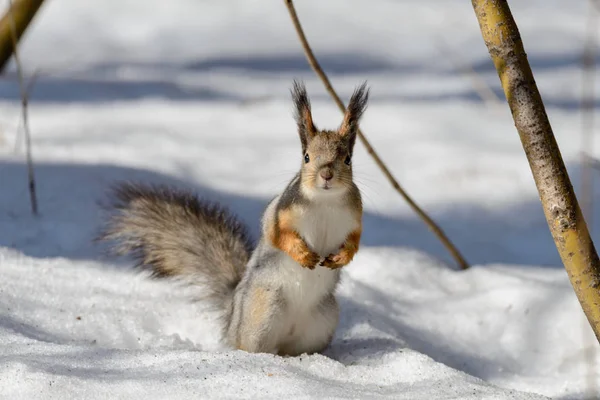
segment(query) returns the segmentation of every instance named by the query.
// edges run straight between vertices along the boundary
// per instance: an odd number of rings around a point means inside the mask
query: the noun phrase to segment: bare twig
[[[358,137],[383,173],[394,188],[405,200],[413,210],[435,234],[451,254],[458,264],[463,269],[467,269],[469,265],[458,250],[453,244],[443,231],[415,202],[400,185],[370,144],[361,130],[358,130]],[[345,106],[335,91],[326,75],[320,66],[313,53],[303,31],[292,0],[284,0],[286,4],[299,39],[303,48],[309,64],[323,83],[326,89],[342,112],[345,112]]]
[[[23,120],[23,128],[25,136],[26,150],[26,156],[28,171],[28,181],[32,212],[34,215],[38,216],[38,207],[37,203],[35,179],[33,163],[31,151],[31,137],[29,129],[28,112],[28,88],[25,82],[23,70],[19,54],[17,40],[17,34],[12,13],[13,5],[12,0],[9,0],[10,6],[9,12],[10,16],[12,37],[13,41],[13,53],[18,73],[21,96]]]
[[[25,110],[26,109],[22,108],[21,115],[19,119],[19,123],[17,127],[15,140],[13,149],[14,153],[18,153],[20,150],[21,136],[23,121]],[[25,94],[26,98],[28,99],[35,84],[39,75],[39,70],[36,69],[31,77],[30,77],[26,87]]]

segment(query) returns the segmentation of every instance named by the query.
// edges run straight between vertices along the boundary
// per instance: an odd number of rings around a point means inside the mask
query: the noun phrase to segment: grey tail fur
[[[111,214],[98,239],[111,241],[115,245],[110,249],[117,254],[134,256],[138,267],[150,270],[153,277],[173,277],[202,286],[202,298],[207,299],[228,321],[232,311],[234,290],[241,279],[253,247],[245,226],[223,207],[202,200],[192,193],[164,186],[151,186],[121,182],[111,189],[111,202],[105,206]]]

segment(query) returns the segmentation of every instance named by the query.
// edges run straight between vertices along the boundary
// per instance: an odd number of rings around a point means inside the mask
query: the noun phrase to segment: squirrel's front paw
[[[319,264],[320,259],[319,255],[315,253],[310,251],[306,251],[300,255],[299,260],[297,260],[304,268],[313,269]]]
[[[346,265],[350,262],[352,258],[346,251],[342,250],[339,254],[331,254],[322,261],[320,265],[331,269],[335,269],[340,268]]]

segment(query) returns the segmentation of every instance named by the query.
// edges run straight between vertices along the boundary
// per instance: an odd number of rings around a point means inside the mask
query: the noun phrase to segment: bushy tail
[[[163,186],[150,186],[128,183],[122,183],[113,187],[111,194],[111,202],[107,207],[111,213],[99,239],[115,242],[112,251],[122,255],[132,255],[137,262],[137,266],[149,269],[154,277],[174,277],[202,285],[203,294],[218,310],[227,314],[231,313],[233,293],[242,276],[253,247],[245,226],[224,208],[216,204],[206,202],[188,192]]]

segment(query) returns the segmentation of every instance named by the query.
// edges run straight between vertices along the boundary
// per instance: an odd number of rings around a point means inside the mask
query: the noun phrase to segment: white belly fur
[[[316,207],[311,207],[306,210],[300,219],[301,223],[298,227],[298,232],[312,249],[323,257],[337,253],[349,233],[356,228],[357,223],[348,209],[338,204],[326,205],[321,204]],[[285,266],[281,269],[281,273],[286,275],[282,280],[285,284],[284,290],[285,296],[292,308],[305,310],[307,305],[311,306],[315,305],[327,294],[331,292],[339,277],[339,271],[320,266],[312,270],[302,267],[286,254]]]
[[[348,208],[343,206],[336,202],[329,204],[321,204],[318,206],[309,208],[305,211],[300,219],[300,224],[298,228],[298,233],[302,236],[309,246],[319,254],[324,257],[330,254],[334,254],[338,252],[340,247],[344,242],[348,234],[357,227],[357,222]]]
[[[331,269],[319,266],[312,270],[303,267],[287,256],[287,260],[281,270],[283,286],[283,293],[292,314],[297,314],[303,311],[309,312],[326,294],[330,293],[337,283],[339,272]]]

